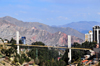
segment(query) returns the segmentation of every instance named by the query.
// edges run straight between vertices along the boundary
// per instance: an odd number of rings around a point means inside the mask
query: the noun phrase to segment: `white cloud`
[[[46,8],[43,8],[40,10],[45,11],[50,11]]]
[[[41,22],[42,20],[43,19],[33,18],[29,18],[26,20],[36,22]]]
[[[91,15],[89,12],[88,15]]]
[[[55,13],[59,13],[61,11],[56,10],[52,10],[49,12]]]
[[[31,3],[31,0],[11,0],[9,1],[15,3],[17,2],[20,3],[18,2],[23,3]]]
[[[53,20],[53,18],[47,18],[47,20]]]
[[[100,12],[96,13],[99,15],[100,15]]]
[[[54,0],[39,0],[41,1],[52,2]]]
[[[90,3],[88,4],[93,3],[99,3],[100,1],[98,0],[41,0],[39,1],[47,2],[58,3],[69,4],[69,3],[72,4],[81,4],[79,3],[84,4],[82,3],[86,4]]]
[[[16,5],[17,8],[26,9],[30,9],[31,7],[27,5]]]
[[[20,14],[16,13],[14,14],[17,16]]]
[[[68,20],[68,18],[66,17],[61,16],[57,17],[59,20]]]
[[[19,12],[26,14],[28,12],[22,11]]]

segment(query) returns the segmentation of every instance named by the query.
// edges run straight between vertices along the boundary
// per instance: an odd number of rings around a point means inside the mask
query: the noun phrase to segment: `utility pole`
[[[68,63],[71,64],[71,37],[72,36],[68,35],[68,49],[69,47],[68,58],[69,58]]]
[[[16,38],[17,50],[18,55],[19,53],[19,31],[16,31]]]

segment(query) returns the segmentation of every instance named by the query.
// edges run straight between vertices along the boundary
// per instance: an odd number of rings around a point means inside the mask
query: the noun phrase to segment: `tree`
[[[66,66],[66,62],[62,60],[58,61],[60,62],[60,65],[58,66]]]
[[[23,64],[25,59],[21,56],[19,59],[19,63],[22,65]]]
[[[42,46],[46,45],[44,43],[39,41],[40,42],[34,42],[30,45],[44,45]]]
[[[84,56],[86,52],[87,51],[81,50],[74,50],[76,49],[72,50],[72,61],[70,62],[72,62],[76,61],[82,57],[84,57]],[[81,44],[77,43],[76,44],[75,42],[73,46],[77,48],[94,48],[95,47],[97,43],[95,42],[87,42],[87,41]],[[63,59],[66,63],[67,65],[68,63],[68,48],[62,58],[62,61]]]
[[[11,37],[10,43],[15,44],[16,44],[16,40],[12,38]]]
[[[65,53],[61,59],[62,60],[64,60],[68,66],[68,59],[69,61],[68,54],[68,49],[66,49]]]
[[[32,59],[35,59],[36,58],[36,50],[38,50],[38,58],[40,62],[39,64],[41,66],[42,65],[42,66],[45,65],[45,61],[52,60],[52,58],[54,58],[54,60],[57,59],[57,57],[59,57],[58,51],[55,50],[52,47],[51,50],[47,48],[39,48],[39,47],[35,47],[30,50],[30,51],[27,53],[29,57],[31,57]],[[35,42],[35,43],[32,43],[32,45],[43,45],[43,46],[46,45],[43,43],[42,42]],[[44,61],[44,60],[46,60]]]
[[[50,62],[48,61],[46,61],[45,64],[45,66],[50,66]]]
[[[76,42],[72,45],[77,48],[82,46],[80,45],[82,44],[80,44]]]
[[[2,48],[1,53],[5,54],[6,50],[7,49],[3,49]]]
[[[27,62],[31,61],[32,60],[28,57],[24,60]]]
[[[19,44],[23,44],[22,40],[19,40]]]
[[[11,57],[11,54],[14,54],[14,49],[12,48],[8,48],[10,49],[5,49],[3,53],[7,54],[6,55],[6,56]]]
[[[81,66],[81,63],[79,61],[78,66]]]
[[[82,48],[94,48],[95,47],[97,43],[95,42],[91,42],[85,41],[87,42],[82,43],[81,47],[82,45]]]

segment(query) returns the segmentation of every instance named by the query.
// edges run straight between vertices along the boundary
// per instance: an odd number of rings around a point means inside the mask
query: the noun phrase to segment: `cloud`
[[[47,20],[53,20],[53,18],[47,18]]]
[[[20,14],[16,13],[14,14],[17,16]]]
[[[49,2],[53,2],[53,0],[39,0],[42,1]]]
[[[67,4],[71,3],[69,4],[81,4],[79,3],[83,4],[84,3],[85,4],[96,3],[100,2],[99,0],[41,0],[39,1],[47,2],[58,3]]]
[[[51,13],[61,13],[59,12],[61,11],[57,10],[52,9],[54,10],[50,9],[52,10],[46,8],[42,8],[41,11],[43,11]]]
[[[55,13],[59,13],[61,11],[56,10],[52,10],[49,12]]]
[[[26,14],[28,12],[22,11],[19,12],[22,13]]]
[[[26,20],[36,22],[41,22],[42,20],[43,19],[35,18],[29,18]]]
[[[15,3],[31,3],[31,0],[9,0],[10,2]]]
[[[59,20],[68,20],[68,18],[66,17],[61,16],[57,17]]]
[[[27,5],[16,5],[17,8],[26,9],[30,9],[31,7]]]
[[[96,13],[99,15],[100,15],[100,12]]]

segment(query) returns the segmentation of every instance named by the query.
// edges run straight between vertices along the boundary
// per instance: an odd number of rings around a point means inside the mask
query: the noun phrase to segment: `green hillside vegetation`
[[[1,48],[1,55],[5,55],[6,59],[7,57],[9,61],[10,60],[11,56],[14,60],[10,62],[14,65],[19,65],[17,64],[21,65],[25,62],[30,62],[28,61],[34,60],[34,64],[32,65],[36,64],[40,66],[64,66],[68,65],[68,58],[69,60],[68,55],[68,49],[66,49],[65,54],[62,56],[58,54],[58,50],[53,48],[49,48],[45,47],[46,48],[42,47],[31,47],[30,50],[26,50],[30,47],[21,47],[26,49],[24,50],[26,51],[24,51],[19,54],[17,54],[17,46],[13,44],[16,44],[16,40],[15,40],[12,38],[9,42],[8,40],[9,44],[10,42],[11,44],[10,48],[6,48],[9,47],[5,45],[3,48]],[[72,50],[72,61],[70,62],[74,63],[76,61],[77,61],[76,63],[79,63],[80,61],[80,57],[81,59],[84,55],[86,51],[84,50]],[[74,43],[73,47],[78,48],[90,48],[90,49],[96,46],[96,42],[85,42],[81,44],[77,43]],[[44,46],[46,45],[42,42],[33,42],[32,45],[40,45]],[[57,58],[60,57],[62,58],[58,61]],[[1,47],[3,46],[0,46],[0,48]],[[20,41],[21,43],[21,40]]]
[[[72,52],[72,61],[70,62],[74,63],[73,62],[77,63],[80,62],[80,59],[83,58],[86,53],[87,50],[82,50],[72,49],[71,54]],[[77,43],[75,43],[73,45],[73,47],[78,48],[90,48],[90,49],[95,47],[97,43],[95,42],[87,42],[87,41],[81,44]],[[68,63],[68,58],[69,60],[68,55],[68,49],[66,49],[66,51],[62,58],[62,61],[63,59],[66,63],[67,65]],[[76,61],[78,62],[75,62]]]
[[[51,66],[56,66],[54,65],[59,66],[57,63],[57,57],[59,57],[58,52],[59,51],[57,51],[53,48],[50,49],[50,50],[47,48],[43,48],[35,47],[33,48],[27,53],[29,57],[32,57],[30,58],[35,59],[36,63],[41,66],[48,66],[46,65]],[[41,42],[34,42],[36,43],[32,43],[32,45],[43,45],[44,47],[45,44]],[[36,51],[38,51],[38,55],[37,56]],[[62,62],[66,63],[64,61],[60,61]],[[37,60],[37,58],[38,58],[38,59]],[[59,63],[60,63],[61,62],[59,62]]]
[[[65,61],[61,60],[62,61],[58,61],[57,59],[59,56],[58,51],[53,48],[47,49],[49,48],[43,48],[35,47],[31,47],[33,48],[28,51],[27,52],[27,47],[24,48],[26,49],[25,52],[23,52],[19,54],[17,54],[17,46],[13,44],[17,43],[15,42],[17,41],[12,38],[9,42],[10,44],[11,42],[11,44],[10,48],[6,48],[4,47],[1,51],[2,54],[6,56],[5,57],[10,61],[10,59],[12,56],[14,60],[10,62],[14,65],[21,65],[25,62],[30,62],[28,61],[34,60],[35,62],[35,64],[37,64],[41,66],[56,66],[54,65],[59,66],[61,66],[62,63],[64,64],[62,66],[65,66],[66,65]],[[33,42],[32,45],[43,45],[44,47],[45,44],[41,42]],[[4,45],[7,47],[9,46]]]

